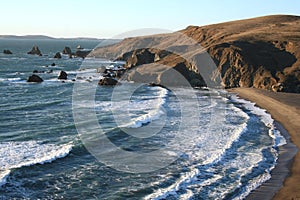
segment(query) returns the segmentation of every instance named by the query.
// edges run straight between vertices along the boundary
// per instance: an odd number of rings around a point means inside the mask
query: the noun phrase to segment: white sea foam
[[[269,136],[274,139],[273,140],[273,147],[276,147],[281,146],[286,144],[286,140],[285,140],[284,136],[281,135],[279,130],[277,130],[274,124],[274,120],[269,113],[268,113],[263,109],[256,106],[254,105],[256,104],[246,100],[240,98],[235,95],[233,95],[232,97],[231,95],[231,100],[235,102],[242,103],[245,108],[249,110],[250,110],[250,112],[258,116],[259,116],[260,120],[268,127],[270,128],[269,131]],[[266,181],[270,179],[271,177],[271,173],[270,175],[271,170],[276,166],[274,165],[268,169],[266,169],[266,172],[258,177],[254,178],[256,179],[251,180],[249,185],[247,185],[245,190],[242,194],[235,198],[236,199],[243,199],[250,194],[250,192],[257,188]],[[278,154],[273,148],[272,151],[277,157],[279,155]],[[276,157],[275,162],[277,159]]]
[[[146,97],[150,99],[143,99],[129,102],[120,100],[117,104],[110,101],[100,101],[102,102],[96,101],[95,104],[96,110],[107,112],[111,110],[120,115],[124,115],[123,119],[126,119],[123,124],[120,124],[120,127],[125,128],[138,128],[144,125],[160,118],[164,113],[162,106],[165,104],[167,95],[168,95],[168,90],[160,87],[156,87],[152,89],[158,90],[154,98],[148,96]],[[144,111],[144,114],[134,114],[140,111]],[[128,112],[124,112],[124,110],[127,111]],[[129,112],[129,116],[127,115]],[[130,121],[127,120],[130,119]],[[82,105],[85,106],[87,105]]]
[[[251,173],[254,167],[257,167],[257,163],[261,162],[264,158],[261,152],[261,149],[255,149],[253,148],[244,153],[240,154],[233,160],[226,161],[222,163],[222,169],[223,167],[222,173],[226,174],[227,169],[238,169],[235,175],[235,179],[232,180],[231,183],[226,185],[226,187],[221,187],[213,188],[209,191],[208,196],[212,199],[224,199],[228,193],[228,192],[233,191],[238,188],[242,187],[242,178],[246,175]],[[248,189],[249,188],[256,187],[260,185],[260,184],[266,180],[263,179],[262,181],[261,177],[265,177],[266,174],[255,177],[254,177],[246,187],[245,192],[243,192],[241,196],[238,197],[238,198],[243,196]],[[213,169],[212,172],[214,173]]]
[[[4,142],[0,143],[0,186],[6,183],[6,180],[9,175],[11,169],[21,168],[21,167],[34,165],[39,164],[49,163],[59,158],[67,156],[71,150],[73,145],[71,144],[58,145],[54,144],[46,144],[40,143],[36,141],[25,141],[23,142]]]
[[[186,189],[186,188],[188,184],[189,183],[194,180],[199,173],[200,173],[198,169],[194,168],[192,171],[184,173],[182,173],[180,177],[175,183],[168,187],[163,189],[159,189],[153,193],[143,198],[146,200],[156,200],[165,199],[169,196],[171,195],[179,199],[179,195],[177,193],[178,190],[181,189]],[[182,199],[187,199],[191,197],[192,195],[190,191],[189,191],[180,198]]]
[[[79,74],[89,74],[87,75],[95,74],[96,73],[96,69],[90,68],[92,69],[86,68],[85,69],[81,69],[76,71],[67,71],[68,74],[76,74],[74,75]]]
[[[267,172],[263,174],[252,180],[251,180],[249,185],[247,185],[245,190],[242,194],[237,197],[236,197],[232,200],[241,200],[246,198],[250,193],[252,191],[257,188],[262,184],[271,178],[271,177],[270,173],[267,173]]]
[[[214,174],[214,176],[200,183],[197,183],[197,177],[202,173],[195,167],[197,166],[191,166],[189,172],[182,173],[180,177],[180,178],[177,179],[175,183],[174,183],[168,187],[163,189],[160,189],[149,195],[144,198],[147,199],[157,199],[155,200],[165,199],[170,195],[174,196],[175,198],[182,199],[188,199],[193,196],[188,188],[190,186],[194,184],[196,184],[200,188],[211,184],[218,181],[218,180],[222,178],[222,176],[217,174]],[[206,156],[203,154],[205,161],[206,164],[210,164],[218,162],[221,159],[225,152],[225,148],[220,151],[213,152],[205,151],[208,152],[209,156]],[[195,160],[199,159],[199,154],[198,156],[189,157],[191,160],[192,164],[194,159]],[[176,193],[180,190],[181,191],[186,191],[186,193],[184,194],[180,194]],[[256,159],[255,162],[257,161]]]
[[[10,170],[0,170],[0,187],[5,184],[6,184],[6,180],[10,173]]]
[[[20,81],[22,79],[18,77],[16,78],[9,78],[6,80],[14,82],[15,81]]]
[[[152,106],[152,108],[148,113],[132,119],[130,123],[123,125],[123,127],[130,128],[137,128],[143,126],[143,125],[151,122],[160,118],[164,113],[162,107],[165,102],[166,102],[166,98],[168,94],[168,90],[163,88],[159,88],[158,95],[157,99],[153,101],[154,100],[148,100],[148,103],[146,103],[147,108],[150,104],[150,109]],[[142,110],[143,108],[142,109],[139,105],[138,108]],[[139,103],[145,103],[145,101],[143,101]]]
[[[187,127],[186,133],[180,133],[188,136],[179,142],[181,146],[174,146],[174,148],[179,149],[185,153],[189,171],[181,174],[181,175],[173,184],[166,188],[160,189],[145,197],[145,199],[164,199],[171,195],[172,196],[179,199],[190,199],[193,195],[189,187],[194,184],[198,187],[203,187],[218,181],[223,176],[215,174],[211,178],[200,183],[197,182],[198,178],[197,178],[201,173],[197,166],[200,165],[212,165],[220,161],[228,150],[231,148],[233,143],[239,140],[240,136],[247,130],[246,126],[249,119],[248,115],[240,109],[232,105],[225,104],[228,99],[221,97],[213,96],[215,97],[211,97],[211,104],[201,108],[201,112],[206,109],[206,112],[211,112],[212,118],[205,124],[201,124],[201,127]],[[228,116],[240,117],[243,120],[238,124],[232,124],[225,121]],[[195,108],[192,106],[190,108],[192,113]],[[190,119],[194,121],[198,119]],[[204,101],[208,101],[205,98]]]
[[[15,77],[17,78],[0,78],[0,82],[17,82],[21,81],[21,78],[19,77]]]
[[[265,112],[267,111],[263,109],[256,106],[254,105],[256,104],[251,102],[240,98],[235,95],[232,95],[231,97],[232,101],[240,103],[242,103],[245,108],[251,111],[251,113],[252,113],[260,117],[260,119],[266,126],[270,128],[269,132],[270,138],[271,136],[274,140],[274,147],[276,147],[281,146],[286,144],[286,140],[285,139],[275,127],[274,122],[274,120],[269,113]]]
[[[209,121],[210,127],[206,129],[203,126],[202,134],[193,136],[191,129],[187,132],[189,141],[182,142],[183,146],[179,148],[186,151],[184,154],[187,160],[188,172],[183,172],[179,178],[171,185],[165,188],[158,189],[151,194],[145,197],[145,199],[165,199],[171,196],[178,199],[189,199],[194,196],[190,188],[194,188],[194,192],[200,192],[203,187],[208,186],[219,181],[224,176],[212,168],[208,168],[211,172],[213,176],[199,183],[198,177],[202,173],[197,167],[199,164],[209,166],[222,161],[223,173],[226,174],[226,170],[233,169],[238,169],[237,173],[237,177],[232,185],[231,184],[225,187],[218,188],[214,188],[209,192],[208,197],[219,199],[225,198],[229,190],[232,191],[241,186],[242,177],[252,172],[253,168],[260,162],[264,160],[261,148],[257,148],[250,149],[238,156],[233,160],[222,160],[225,153],[231,149],[234,142],[239,140],[240,136],[247,131],[247,123],[250,118],[247,113],[232,104],[228,104],[228,99],[223,97],[213,97],[210,105],[201,108],[201,110],[210,109],[213,120]],[[274,147],[285,144],[285,139],[281,136],[279,131],[274,128],[274,121],[268,113],[264,110],[257,107],[252,103],[232,96],[231,100],[243,104],[245,108],[261,118],[260,119],[266,126],[270,128],[269,134],[274,140]],[[270,173],[274,165],[269,168],[265,169],[265,173],[257,177],[253,178],[245,188],[240,196],[235,199],[244,199],[249,193],[271,177]],[[245,121],[237,125],[229,123],[225,120],[225,115],[233,119],[237,117]],[[227,102],[223,108],[225,112],[220,111],[220,103]],[[275,149],[271,149],[272,152],[276,155]],[[188,146],[184,145],[186,142]]]

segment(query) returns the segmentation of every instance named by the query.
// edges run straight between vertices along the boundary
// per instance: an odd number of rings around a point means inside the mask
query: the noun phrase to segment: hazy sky
[[[294,0],[207,0],[203,1],[199,0],[101,0],[9,0],[5,0],[0,2],[0,14],[1,24],[0,35],[12,34],[17,35],[40,34],[57,37],[75,37],[79,36],[86,37],[109,38],[127,31],[144,28],[156,28],[172,30],[173,31],[182,29],[189,25],[202,25],[259,16],[273,14],[287,14],[300,15],[300,0]]]

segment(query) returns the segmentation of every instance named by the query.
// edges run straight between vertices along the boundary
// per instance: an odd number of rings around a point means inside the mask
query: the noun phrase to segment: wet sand
[[[294,200],[300,200],[300,152],[297,150],[300,149],[300,94],[282,93],[276,93],[264,90],[249,88],[234,88],[227,91],[234,93],[237,93],[239,97],[256,103],[256,105],[266,110],[276,120],[275,125],[278,130],[284,135],[287,141],[287,144],[279,148],[279,156],[278,163],[275,168],[271,173],[272,177],[271,179],[267,181],[249,195],[246,199],[257,199]]]

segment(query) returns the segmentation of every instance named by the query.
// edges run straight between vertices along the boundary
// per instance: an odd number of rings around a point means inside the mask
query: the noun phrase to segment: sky
[[[55,37],[84,37],[107,38],[116,38],[121,37],[120,34],[139,29],[156,29],[174,31],[182,29],[190,25],[198,25],[198,26],[222,22],[255,17],[274,14],[281,14],[300,15],[300,0],[294,0],[207,0],[203,1],[199,0],[24,0],[5,0],[0,3],[0,16],[1,22],[0,35],[45,35]]]

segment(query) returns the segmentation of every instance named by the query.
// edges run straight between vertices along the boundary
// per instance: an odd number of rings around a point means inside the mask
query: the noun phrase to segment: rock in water
[[[45,71],[42,71],[34,70],[33,73],[45,73]]]
[[[71,49],[69,49],[71,48],[66,46],[63,50],[62,54],[63,53],[64,54],[71,55],[72,53]]]
[[[56,64],[54,63],[52,63],[51,66],[56,66]]]
[[[27,80],[27,82],[34,82],[39,83],[43,82],[43,79],[37,75],[33,74],[34,75],[29,76]]]
[[[38,47],[39,46],[34,45],[31,51],[30,50],[27,54],[37,55],[42,56],[42,54]]]
[[[113,86],[118,84],[118,81],[117,80],[113,78],[106,77],[104,78],[99,80],[98,85],[106,85],[109,86],[107,85]]]
[[[159,87],[169,90],[167,87],[161,84],[155,83],[156,82],[152,82],[148,84],[148,86],[153,87]]]
[[[67,73],[65,71],[61,71],[59,74],[58,79],[67,80]]]
[[[6,54],[14,54],[9,50],[4,50],[3,53]]]
[[[54,57],[54,58],[61,59],[62,58],[60,52],[57,52]]]
[[[78,50],[75,52],[75,56],[79,57],[84,58],[87,56],[88,56],[88,54],[92,51],[88,50]]]

